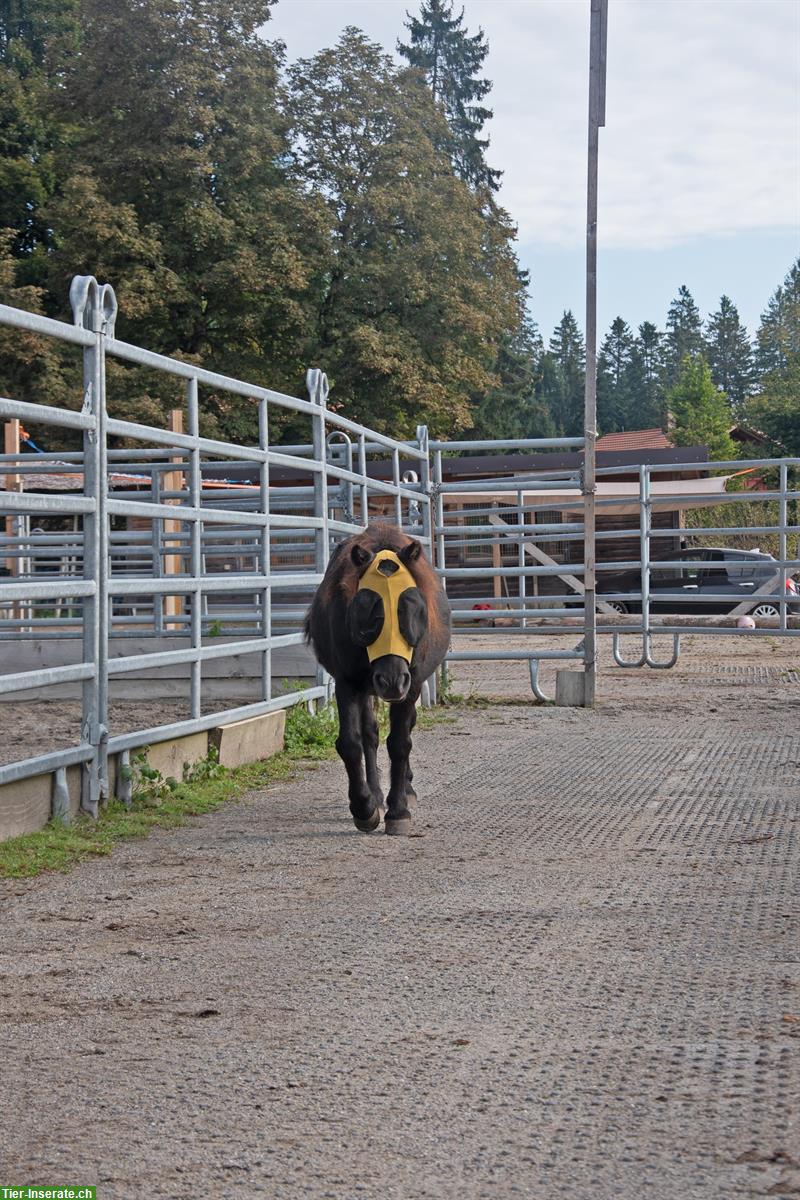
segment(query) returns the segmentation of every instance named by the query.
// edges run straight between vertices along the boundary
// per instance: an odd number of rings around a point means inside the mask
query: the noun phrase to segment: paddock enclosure
[[[414,738],[421,801],[411,839],[357,835],[347,817],[341,764],[327,763],[172,832],[159,832],[62,877],[0,883],[0,1057],[9,1104],[0,1135],[0,1163],[9,1176],[94,1182],[103,1197],[157,1196],[384,1197],[390,1200],[500,1196],[717,1200],[798,1192],[799,992],[797,861],[800,677],[790,579],[798,571],[798,460],[710,463],[702,448],[596,455],[578,440],[479,443],[394,441],[327,411],[325,376],[309,372],[307,401],[283,396],[127,345],[114,337],[114,293],[86,278],[73,285],[74,326],[0,307],[0,322],[75,347],[75,410],[0,399],[5,429],[1,599],[0,818],[9,816],[17,790],[44,779],[50,795],[43,815],[95,812],[114,789],[124,797],[125,758],[142,745],[179,747],[239,721],[329,699],[330,685],[301,644],[300,619],[336,540],[380,516],[422,539],[446,585],[455,628],[445,677],[429,680],[426,703],[461,695]],[[705,590],[707,614],[654,615],[650,601],[651,564],[702,572],[707,547],[769,550],[769,575],[736,608],[774,600],[775,612],[744,632]],[[145,367],[174,380],[175,406],[165,430],[111,417],[117,372]],[[202,396],[221,392],[259,410],[259,444],[247,447],[203,435]],[[642,569],[637,612],[617,615],[589,583],[632,565]],[[20,450],[21,429],[32,434],[42,454]],[[663,557],[697,547],[697,561]]]
[[[446,586],[458,634],[448,661],[517,662],[528,675],[531,698],[551,698],[538,681],[542,663],[570,668],[558,682],[565,702],[592,707],[597,692],[597,637],[610,636],[619,665],[659,667],[677,662],[686,630],[739,638],[734,615],[768,599],[775,612],[747,636],[795,640],[800,633],[790,578],[798,569],[798,459],[711,463],[704,448],[653,450],[637,456],[596,453],[594,440],[432,441],[423,426],[404,442],[361,426],[327,407],[327,380],[321,370],[308,371],[306,400],[226,377],[118,340],[114,289],[80,276],[71,285],[72,325],[0,305],[0,321],[21,336],[51,340],[74,357],[75,403],[69,410],[0,397],[4,429],[0,601],[0,698],[9,735],[0,762],[0,837],[38,827],[53,813],[66,817],[79,809],[94,814],[112,792],[126,799],[130,754],[144,746],[175,746],[174,755],[205,753],[206,737],[303,702],[329,700],[331,684],[303,647],[301,619],[336,542],[378,518],[390,520],[423,542]],[[727,616],[660,618],[651,614],[652,556],[660,569],[703,569],[704,546],[719,542],[772,549],[771,574]],[[175,398],[166,429],[115,417],[115,391],[154,381]],[[225,442],[202,431],[207,399],[221,397],[259,420],[256,444]],[[596,595],[597,580],[629,567],[641,567],[640,614],[613,615],[614,592]],[[12,803],[34,781],[44,793],[34,810]],[[697,546],[698,562],[665,562],[664,552]],[[624,634],[638,639],[634,655],[621,649]],[[668,635],[666,651],[653,650],[656,633]],[[424,701],[435,702],[437,679],[430,679]]]

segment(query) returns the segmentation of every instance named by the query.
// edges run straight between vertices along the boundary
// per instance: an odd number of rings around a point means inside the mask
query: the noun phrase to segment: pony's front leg
[[[383,796],[377,759],[379,740],[379,731],[375,708],[375,700],[371,694],[367,693],[362,696],[361,705],[361,739],[365,763],[367,784],[373,798],[381,810],[383,806]]]
[[[411,814],[408,801],[417,799],[412,789],[409,761],[412,746],[411,733],[416,723],[416,697],[409,695],[404,701],[390,706],[390,732],[386,742],[391,765],[390,787],[387,799],[387,811],[385,821],[385,833],[392,835],[409,835],[411,828]]]
[[[350,810],[356,827],[362,832],[371,832],[379,826],[381,815],[380,807],[373,796],[364,774],[362,742],[361,700],[359,695],[345,683],[338,681],[335,692],[339,717],[339,735],[336,742],[336,748],[346,768],[349,784],[348,793]]]

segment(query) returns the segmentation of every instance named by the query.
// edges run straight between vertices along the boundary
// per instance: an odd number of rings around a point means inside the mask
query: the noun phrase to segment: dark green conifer
[[[707,356],[714,382],[728,396],[734,416],[740,415],[745,401],[752,389],[755,378],[752,349],[746,328],[741,324],[737,308],[727,296],[721,296],[719,310],[712,314],[707,322],[706,335]]]
[[[407,13],[408,44],[398,42],[397,50],[413,67],[423,71],[435,101],[442,105],[450,131],[450,152],[454,167],[459,176],[474,189],[498,190],[501,172],[490,168],[484,158],[490,139],[479,136],[484,126],[493,112],[480,103],[491,89],[491,82],[478,76],[489,50],[483,30],[470,36],[463,26],[464,10],[455,17],[451,0],[422,0],[419,18]]]

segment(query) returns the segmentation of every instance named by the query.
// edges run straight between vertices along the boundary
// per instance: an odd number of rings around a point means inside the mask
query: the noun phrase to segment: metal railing
[[[584,438],[559,438],[461,442],[431,442],[433,460],[434,532],[437,568],[447,591],[459,591],[460,598],[450,597],[454,631],[466,636],[491,633],[498,642],[497,650],[452,648],[446,661],[518,660],[528,664],[532,691],[541,701],[545,699],[537,678],[541,661],[581,662],[584,670],[584,702],[590,703],[595,691],[596,656],[593,652],[596,623],[594,607],[582,605],[583,578],[586,571],[586,546],[593,547],[591,534],[587,539],[583,520],[545,519],[556,501],[527,502],[525,493],[549,494],[574,489],[586,499],[583,465],[560,470],[526,469],[509,477],[509,459],[502,463],[503,473],[478,479],[445,481],[443,456],[454,452],[483,451],[493,455],[501,451],[583,451]],[[569,567],[569,593],[563,586],[539,595],[540,580],[564,581],[565,568],[545,549],[568,538],[582,541],[582,562]],[[580,641],[572,648],[546,649],[527,636],[524,644],[513,635],[532,633],[531,620],[554,622],[547,633],[575,633],[576,623],[582,625]]]
[[[310,690],[281,693],[273,685],[272,656],[275,650],[300,644],[303,605],[322,578],[332,546],[384,512],[431,548],[427,434],[421,427],[416,442],[399,442],[327,410],[327,379],[319,369],[307,372],[308,401],[212,372],[120,341],[115,336],[116,301],[112,287],[78,276],[71,286],[74,326],[0,305],[0,323],[77,347],[82,354],[83,400],[80,412],[0,398],[0,417],[80,434],[82,450],[47,455],[43,463],[3,454],[0,469],[9,481],[30,470],[70,475],[77,493],[5,490],[0,497],[7,520],[0,554],[11,563],[12,574],[0,581],[0,638],[71,638],[82,642],[78,663],[0,674],[0,695],[78,681],[83,689],[80,740],[74,747],[0,766],[0,785],[53,771],[56,791],[64,792],[66,768],[82,765],[81,808],[94,816],[109,793],[108,756],[124,761],[132,749],[328,696],[329,682],[320,667]],[[189,717],[134,732],[115,733],[109,722],[109,681],[148,669],[190,666]],[[186,433],[108,416],[105,361],[110,357],[148,368],[182,383],[189,428]],[[224,711],[204,712],[202,670],[205,663],[252,653],[260,655],[260,700]],[[201,388],[258,405],[258,444],[247,446],[200,435]],[[189,640],[179,648],[110,657],[110,634],[143,631]],[[286,411],[307,419],[310,437],[301,445],[272,445],[270,417]],[[228,597],[240,603],[237,640],[222,643],[203,640]],[[221,463],[248,470],[248,484],[229,487],[208,473]],[[31,532],[31,517],[72,522],[71,530]],[[391,464],[388,480],[369,475],[367,463],[377,455]],[[232,559],[234,570],[210,570],[212,558]],[[291,475],[291,486],[273,482],[270,471]],[[133,449],[108,446],[111,438],[137,443]],[[115,473],[125,476],[120,487],[112,487]],[[49,570],[38,551],[52,554]],[[134,532],[131,522],[149,527]]]
[[[800,595],[791,577],[800,569],[799,519],[789,520],[793,504],[800,512],[800,458],[674,463],[633,467],[635,482],[620,479],[627,471],[619,466],[598,469],[593,505],[596,517],[594,538],[596,634],[612,636],[613,655],[619,666],[669,668],[678,663],[682,635],[800,637]],[[461,637],[449,660],[526,660],[533,692],[540,700],[548,699],[539,684],[539,663],[551,660],[575,660],[594,676],[586,629],[592,620],[583,596],[587,559],[586,498],[580,457],[570,468],[443,482],[443,462],[453,443],[433,443],[434,532],[439,568],[450,595],[454,629]],[[653,584],[653,571],[704,569],[704,584],[717,578],[717,588],[688,583],[666,594]],[[573,440],[454,444],[482,450],[554,450],[581,446],[578,439]],[[712,491],[700,477],[726,474],[758,481],[758,487],[739,490],[731,479]],[[621,636],[641,637],[641,651],[633,659],[623,656]],[[726,586],[730,576],[746,572],[748,560],[759,578],[736,587]],[[773,554],[756,560],[731,558],[742,549],[756,549],[759,542]],[[546,640],[553,635],[581,638],[576,645],[550,649]],[[672,641],[665,656],[657,656],[653,639],[662,634]],[[755,628],[741,629],[734,618],[755,610]],[[746,506],[736,522],[721,523],[732,505]],[[668,473],[681,481],[664,486],[653,482]],[[714,543],[716,564],[710,563],[702,547]],[[636,582],[614,576],[634,571]],[[480,640],[480,650],[469,647],[472,639]],[[463,475],[468,468],[468,458],[459,464]],[[506,458],[501,465],[507,471],[513,460]]]
[[[615,531],[614,538],[638,536],[639,554],[635,560],[606,563],[597,569],[614,572],[630,569],[640,573],[640,588],[623,592],[602,589],[601,600],[623,606],[630,617],[641,614],[640,621],[622,620],[614,630],[613,653],[618,666],[632,667],[670,668],[678,661],[681,635],[800,637],[800,591],[792,578],[800,569],[800,458],[729,460],[698,464],[643,465],[639,469],[637,504],[639,519],[637,528]],[[670,507],[670,497],[654,495],[654,475],[703,470],[710,476],[729,471],[735,475],[778,476],[776,485],[767,483],[757,489],[722,491],[711,500],[687,479],[679,500],[684,506],[701,505],[713,515],[736,505],[756,510],[757,520],[746,524],[705,525],[698,522],[687,528],[653,528],[653,513]],[[734,557],[738,550],[764,549],[730,543],[768,540],[778,554],[756,560]],[[620,640],[622,633],[641,636],[641,652],[634,660],[623,657]],[[692,556],[673,557],[671,551],[658,552],[658,541],[674,540],[678,534]],[[652,640],[657,634],[672,637],[672,649],[665,661],[655,658]],[[654,590],[653,572],[676,572],[666,589]],[[733,619],[757,612],[755,627],[743,630]],[[738,586],[728,581],[746,570],[748,561],[755,578]],[[704,546],[711,539],[716,543],[714,554],[721,552],[721,558],[709,558]],[[597,500],[599,513],[614,501]],[[794,523],[789,518],[792,503],[796,513]],[[654,615],[655,607],[665,616]]]
[[[621,666],[671,667],[678,659],[681,633],[740,634],[730,621],[654,616],[653,571],[674,564],[652,548],[665,538],[673,548],[715,539],[771,538],[770,577],[740,604],[768,595],[778,614],[747,634],[800,636],[789,579],[799,568],[800,459],[644,465],[623,499],[604,495],[604,481],[621,468],[597,470],[598,485],[587,483],[583,438],[431,442],[422,425],[412,441],[399,441],[356,424],[327,408],[327,380],[319,369],[307,372],[308,401],[288,396],[124,343],[115,337],[116,303],[112,289],[83,276],[71,287],[74,326],[0,305],[0,322],[72,345],[82,358],[82,405],[78,411],[0,398],[0,418],[49,427],[82,446],[36,455],[0,454],[1,495],[0,557],[9,573],[0,580],[0,647],[28,637],[39,648],[60,640],[80,648],[76,661],[0,674],[0,696],[65,684],[79,684],[82,695],[81,735],[74,746],[0,767],[0,785],[51,771],[62,791],[67,767],[82,765],[82,808],[93,813],[110,790],[107,760],[141,746],[330,695],[330,682],[319,668],[310,690],[281,692],[273,682],[273,653],[302,643],[301,619],[336,542],[383,516],[417,536],[428,547],[451,601],[454,631],[464,635],[447,660],[517,660],[528,665],[533,693],[544,699],[537,675],[541,661],[580,662],[584,672],[584,703],[591,704],[595,688],[595,634],[612,633],[615,658]],[[139,671],[188,667],[188,717],[145,729],[117,733],[109,724],[109,684]],[[187,420],[186,432],[108,416],[105,365],[108,357],[151,369],[181,384]],[[727,472],[765,476],[760,490],[717,492],[713,505],[765,505],[763,520],[686,528],[680,512],[710,504],[709,492],[685,476],[679,498],[658,494],[659,473]],[[203,665],[244,655],[259,655],[258,699],[213,712],[203,698]],[[250,447],[200,434],[203,389],[237,398],[258,410],[258,438]],[[276,417],[287,412],[307,422],[307,439],[291,445],[270,440]],[[638,588],[615,593],[603,580],[627,568],[641,571]],[[491,469],[491,455],[544,451],[535,471],[504,457]],[[620,635],[642,637],[641,655],[623,658]],[[652,639],[661,632],[673,638],[672,653],[658,661]],[[696,599],[713,613],[731,596],[709,591]],[[582,597],[590,560],[598,588],[587,605]],[[555,634],[581,640],[552,648],[537,638]],[[494,648],[470,648],[472,634],[492,634]],[[659,525],[652,515],[677,503],[675,521]],[[462,455],[482,452],[480,479]],[[622,511],[628,518],[610,528],[607,517]],[[589,494],[595,521],[585,523]]]

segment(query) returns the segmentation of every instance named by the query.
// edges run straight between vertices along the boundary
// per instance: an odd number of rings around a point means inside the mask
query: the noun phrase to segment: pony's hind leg
[[[348,791],[350,811],[356,826],[361,832],[371,832],[380,825],[381,810],[372,793],[364,774],[362,740],[361,696],[345,683],[337,681],[336,698],[339,715],[339,735],[336,742],[336,748],[346,768],[349,784]]]
[[[367,783],[372,797],[376,802],[381,810],[384,802],[377,758],[377,754],[379,742],[379,731],[375,708],[375,701],[372,695],[366,694],[362,697],[361,710],[361,722],[362,744],[365,763]]]

